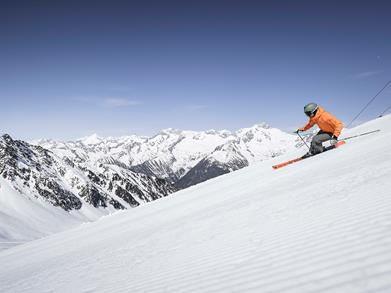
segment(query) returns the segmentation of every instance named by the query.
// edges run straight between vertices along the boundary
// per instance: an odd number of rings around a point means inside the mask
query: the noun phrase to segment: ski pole
[[[303,138],[302,137],[297,131],[296,133],[307,147],[310,151],[310,148]]]
[[[367,132],[352,136],[348,137],[346,137],[338,140],[346,140],[362,136],[377,132],[378,132],[381,130],[379,129],[376,130]]]

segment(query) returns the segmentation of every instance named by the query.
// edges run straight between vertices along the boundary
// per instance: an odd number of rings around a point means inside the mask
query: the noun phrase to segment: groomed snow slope
[[[391,115],[363,125],[344,134],[349,135],[380,128],[381,132],[351,140],[343,147],[278,170],[272,170],[271,165],[292,157],[280,157],[217,178],[179,192],[175,195],[132,210],[117,213],[89,224],[0,252],[0,292],[225,292],[391,292]]]

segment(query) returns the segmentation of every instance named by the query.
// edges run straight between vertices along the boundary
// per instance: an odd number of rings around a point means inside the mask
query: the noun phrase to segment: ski
[[[275,165],[272,166],[273,169],[278,169],[294,163],[305,159],[308,158],[312,157],[314,156],[309,156],[307,157],[303,156],[301,157],[284,162],[279,164]],[[326,147],[322,153],[326,151],[328,151],[339,147],[345,144],[346,143],[344,140],[340,140],[342,141],[339,141],[334,145],[327,147]]]

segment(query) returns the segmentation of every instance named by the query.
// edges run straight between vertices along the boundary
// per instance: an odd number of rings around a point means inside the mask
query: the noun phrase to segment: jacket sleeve
[[[341,121],[334,117],[333,121],[334,127],[334,131],[333,135],[337,137],[339,137],[339,135],[340,135],[343,128],[343,123]]]
[[[307,124],[303,127],[302,126],[301,130],[305,131],[309,129],[314,126],[315,122],[313,119],[310,119]]]

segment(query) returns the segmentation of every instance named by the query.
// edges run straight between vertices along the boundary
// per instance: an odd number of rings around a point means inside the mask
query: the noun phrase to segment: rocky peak
[[[1,140],[5,141],[7,143],[13,143],[13,141],[12,137],[8,134],[4,134],[1,136]]]
[[[69,157],[65,155],[61,157],[40,146],[34,146],[22,141],[14,140],[8,135],[3,135],[0,140],[0,175],[5,179],[11,182],[15,189],[25,196],[29,197],[42,198],[54,205],[68,211],[81,208],[83,203],[95,207],[120,209],[137,206],[172,193],[175,189],[166,181],[130,171],[127,167],[119,164],[114,167],[101,161],[93,162],[86,160],[80,160],[78,155]]]

